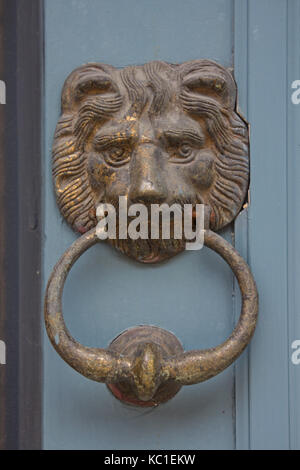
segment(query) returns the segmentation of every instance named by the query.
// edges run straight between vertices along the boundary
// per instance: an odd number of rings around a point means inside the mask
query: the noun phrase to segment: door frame
[[[39,0],[0,0],[0,79],[5,81],[6,89],[6,104],[0,104],[0,240],[0,339],[6,343],[6,365],[0,365],[0,449],[42,449],[42,381],[41,304],[42,192],[41,166],[42,162],[43,116],[42,110],[43,90],[43,2]]]

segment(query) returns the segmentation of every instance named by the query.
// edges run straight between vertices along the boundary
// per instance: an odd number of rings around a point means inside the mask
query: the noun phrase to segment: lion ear
[[[117,85],[115,83],[112,78],[114,68],[107,65],[94,63],[90,63],[82,66],[76,69],[69,75],[64,84],[62,92],[61,104],[62,106],[62,111],[67,113],[74,110],[74,106],[78,105],[82,100],[82,99],[88,95],[95,95],[118,91]]]
[[[225,108],[235,109],[237,90],[236,84],[230,71],[213,62],[205,60],[190,63],[182,80],[182,86],[192,92],[202,94],[218,100]]]

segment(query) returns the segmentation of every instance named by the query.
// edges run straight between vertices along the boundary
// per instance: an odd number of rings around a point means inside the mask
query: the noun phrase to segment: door
[[[44,277],[47,281],[55,262],[76,237],[62,220],[55,201],[51,176],[51,151],[53,135],[60,110],[60,93],[64,80],[75,67],[87,62],[103,62],[118,67],[140,64],[157,59],[172,62],[183,62],[188,59],[211,58],[228,67],[232,65],[232,5],[227,2],[186,2],[93,1],[45,1],[45,210]],[[155,325],[173,332],[182,342],[186,349],[206,348],[221,342],[231,333],[233,323],[232,273],[218,256],[205,250],[187,252],[161,265],[141,265],[130,260],[103,244],[90,249],[73,268],[64,293],[64,307],[67,325],[74,336],[83,344],[95,347],[107,346],[120,332],[137,325]],[[46,448],[103,448],[108,449],[149,448],[234,448],[234,372],[233,367],[213,380],[191,387],[186,387],[169,403],[150,411],[126,406],[112,397],[105,386],[89,381],[68,367],[57,355],[45,337],[44,364],[44,444]],[[232,229],[223,234],[231,241]]]
[[[183,388],[173,399],[161,406],[147,409],[129,406],[115,399],[105,385],[87,379],[68,366],[54,351],[44,330],[43,349],[41,407],[42,425],[40,431],[43,449],[300,449],[300,409],[297,400],[300,390],[300,368],[296,353],[300,337],[298,273],[299,250],[297,242],[300,228],[299,203],[299,106],[290,98],[297,87],[293,82],[300,79],[300,2],[296,0],[150,0],[43,0],[44,53],[44,75],[42,181],[41,209],[42,219],[42,297],[54,264],[77,237],[61,216],[56,203],[51,174],[51,151],[56,123],[60,114],[60,99],[63,83],[72,70],[86,62],[102,62],[118,68],[159,60],[176,63],[205,58],[232,70],[237,84],[239,113],[250,123],[250,188],[242,209],[236,220],[218,233],[234,246],[249,264],[257,283],[260,299],[259,320],[252,343],[234,364],[210,380]],[[217,254],[205,247],[198,251],[186,251],[162,264],[144,265],[129,259],[104,242],[88,250],[73,267],[65,286],[63,301],[66,324],[75,339],[90,347],[106,347],[122,331],[137,325],[154,325],[173,332],[181,341],[185,350],[211,348],[223,342],[231,333],[239,317],[241,300],[238,285],[229,267]]]

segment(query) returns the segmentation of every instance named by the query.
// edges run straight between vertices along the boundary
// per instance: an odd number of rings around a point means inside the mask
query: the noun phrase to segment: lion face
[[[83,233],[96,225],[95,209],[100,202],[113,204],[118,209],[119,195],[127,198],[128,205],[142,203],[150,208],[151,204],[204,204],[210,208],[210,227],[215,231],[230,223],[239,211],[244,201],[248,185],[248,132],[247,125],[236,112],[236,85],[230,73],[222,67],[210,61],[200,60],[176,65],[159,62],[151,62],[143,66],[129,67],[120,70],[103,64],[89,64],[76,69],[65,82],[62,97],[62,114],[55,133],[53,152],[53,171],[58,203],[62,213],[75,230]],[[170,239],[146,240],[117,239],[110,241],[124,253],[142,262],[155,262],[172,256],[184,249],[185,240]]]

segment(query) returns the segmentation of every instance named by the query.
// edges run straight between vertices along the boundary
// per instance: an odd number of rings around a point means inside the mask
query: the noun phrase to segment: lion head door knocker
[[[248,127],[236,110],[237,92],[236,85],[230,71],[209,60],[197,60],[175,65],[162,62],[155,62],[119,69],[99,63],[91,63],[78,68],[67,78],[62,93],[62,113],[55,132],[53,150],[53,174],[58,206],[65,219],[81,235],[63,255],[55,267],[48,283],[45,304],[45,318],[48,335],[55,349],[68,364],[86,377],[99,382],[105,382],[116,397],[127,403],[143,406],[155,406],[168,400],[178,392],[182,385],[190,385],[209,379],[224,370],[240,355],[249,342],[255,330],[258,308],[258,296],[254,279],[248,266],[232,246],[214,232],[230,223],[238,214],[245,200],[249,182]],[[184,352],[180,342],[171,332],[150,326],[130,328],[116,338],[107,349],[85,347],[73,339],[64,323],[61,300],[64,283],[71,267],[82,253],[98,242],[96,208],[103,203],[112,205],[119,213],[121,196],[129,206],[140,203],[148,207],[154,204],[204,205],[205,212],[204,244],[221,255],[231,268],[238,280],[242,295],[242,306],[240,318],[232,334],[225,342],[211,349]],[[186,240],[173,237],[164,239],[160,231],[155,239],[135,239],[118,237],[108,240],[121,252],[140,262],[153,263],[168,259],[184,250]]]

